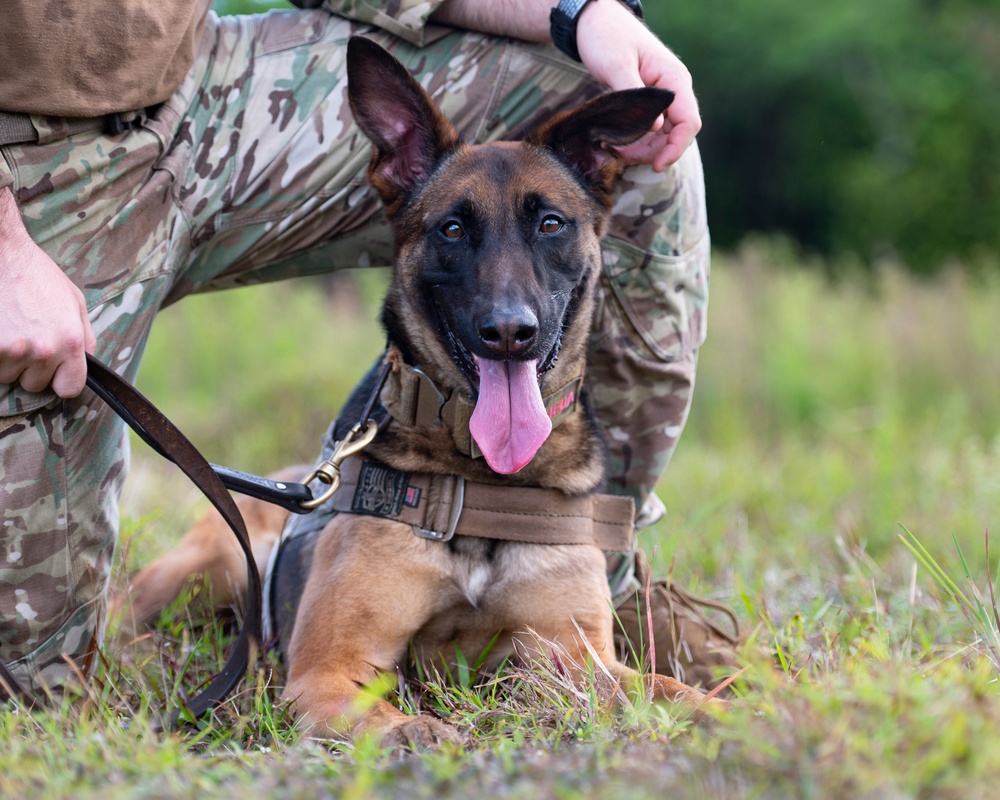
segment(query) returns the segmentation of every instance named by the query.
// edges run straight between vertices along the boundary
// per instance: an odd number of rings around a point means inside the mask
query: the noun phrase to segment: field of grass
[[[466,751],[390,756],[367,744],[318,742],[295,729],[277,698],[282,671],[268,659],[214,720],[167,737],[151,733],[144,722],[184,676],[188,687],[218,664],[220,622],[191,630],[183,603],[165,615],[155,640],[108,659],[88,701],[36,716],[0,711],[0,797],[227,797],[245,792],[278,797],[826,798],[993,797],[1000,782],[998,626],[987,587],[987,536],[1000,510],[1000,279],[952,274],[921,284],[892,269],[835,285],[776,243],[759,243],[715,259],[709,340],[704,347],[692,420],[659,491],[670,514],[641,537],[658,573],[735,607],[749,638],[733,711],[711,732],[697,730],[670,710],[639,704],[618,710],[600,679],[572,688],[551,665],[507,671],[496,679],[462,673],[458,687],[406,684],[402,703],[439,712],[468,735]],[[373,272],[358,283],[262,287],[187,301],[164,313],[146,356],[139,385],[215,461],[259,472],[313,457],[326,424],[383,344],[373,319],[381,278]],[[138,443],[124,503],[123,559],[132,570],[163,550],[203,508],[196,492]]]

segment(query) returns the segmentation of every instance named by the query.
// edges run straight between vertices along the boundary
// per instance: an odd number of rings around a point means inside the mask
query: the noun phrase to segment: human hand
[[[678,160],[700,130],[702,123],[693,89],[691,75],[679,58],[673,53],[623,5],[615,0],[596,0],[585,5],[578,20],[577,45],[582,61],[594,78],[615,90],[653,86],[674,91],[675,98],[651,132],[635,143],[617,149],[628,164],[651,164],[657,173]]]
[[[84,352],[95,352],[96,339],[89,320],[83,294],[33,241],[25,230],[12,195],[8,190],[0,190],[0,384],[17,382],[28,392],[40,392],[50,386],[57,395],[66,398],[76,397],[85,386],[87,370]]]

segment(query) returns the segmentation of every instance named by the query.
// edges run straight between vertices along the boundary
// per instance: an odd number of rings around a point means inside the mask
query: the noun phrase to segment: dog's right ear
[[[381,195],[390,215],[411,190],[424,182],[440,159],[462,143],[458,132],[436,107],[426,92],[399,61],[372,40],[359,36],[349,39],[347,57],[349,103],[357,123],[374,145],[374,151],[368,172],[369,181]]]
[[[674,94],[668,90],[650,87],[612,92],[599,96],[576,108],[560,114],[529,135],[525,141],[550,149],[581,178],[606,207],[610,208],[612,190],[623,164],[616,148],[635,141],[648,131],[655,120],[672,102]]]

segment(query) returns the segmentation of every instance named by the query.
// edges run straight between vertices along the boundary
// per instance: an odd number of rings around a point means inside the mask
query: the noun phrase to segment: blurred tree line
[[[795,0],[697,0],[693,2],[648,2],[648,21],[691,69],[705,122],[699,141],[705,162],[710,221],[716,244],[734,245],[750,231],[785,232],[807,248],[826,254],[855,253],[867,261],[885,254],[898,255],[912,270],[929,273],[954,257],[972,264],[1000,251],[1000,2],[996,0],[838,0],[834,4]]]
[[[916,272],[933,272],[952,259],[975,265],[1000,253],[1000,0],[838,0],[834,4],[795,0],[646,0],[646,18],[652,28],[680,55],[692,72],[705,124],[699,139],[706,168],[710,220],[715,244],[732,247],[750,232],[783,233],[811,251],[834,256],[852,254],[869,263],[883,256],[897,256]],[[255,12],[284,2],[270,0],[216,0],[219,13]]]

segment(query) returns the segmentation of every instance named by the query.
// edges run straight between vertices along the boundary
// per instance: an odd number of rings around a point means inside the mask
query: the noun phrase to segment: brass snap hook
[[[310,473],[302,483],[308,485],[315,479],[328,486],[321,496],[300,503],[301,507],[310,511],[316,509],[334,495],[341,483],[340,467],[343,461],[350,456],[360,452],[372,442],[378,430],[378,424],[369,418],[363,430],[360,422],[354,426],[340,442],[336,443],[333,453],[330,458]]]

